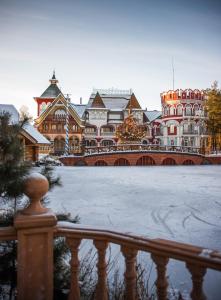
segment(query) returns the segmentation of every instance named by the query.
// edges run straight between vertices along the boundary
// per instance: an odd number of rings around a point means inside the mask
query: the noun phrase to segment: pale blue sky
[[[41,94],[47,87],[54,68],[61,88],[64,93],[70,93],[73,102],[79,103],[79,98],[83,96],[83,103],[87,102],[92,88],[108,88],[112,87],[126,89],[132,88],[143,107],[150,109],[160,109],[160,92],[172,88],[172,70],[171,61],[174,56],[175,76],[175,88],[208,88],[214,80],[221,80],[221,1],[191,0],[180,1],[152,0],[84,0],[60,1],[0,0],[0,103],[13,103],[18,108],[24,104],[28,105],[32,114],[36,116],[36,107],[33,97]]]

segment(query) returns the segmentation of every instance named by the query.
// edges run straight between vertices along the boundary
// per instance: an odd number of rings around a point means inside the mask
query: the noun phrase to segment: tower
[[[34,99],[37,103],[37,116],[40,116],[45,110],[53,101],[61,92],[57,84],[59,82],[56,78],[55,73],[55,71],[54,71],[51,79],[49,80],[50,84],[46,90],[44,91],[40,97],[34,97]]]

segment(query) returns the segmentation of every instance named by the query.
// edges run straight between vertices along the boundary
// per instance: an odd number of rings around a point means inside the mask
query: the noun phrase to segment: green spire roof
[[[54,70],[52,78],[49,80],[51,84],[49,86],[43,93],[40,97],[43,98],[56,98],[61,92],[61,91],[58,87],[57,85],[58,81],[55,76],[55,72]]]

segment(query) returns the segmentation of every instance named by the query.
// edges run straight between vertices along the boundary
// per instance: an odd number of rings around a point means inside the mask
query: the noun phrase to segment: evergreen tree
[[[217,81],[216,83],[215,81],[211,88],[207,92],[207,99],[205,105],[205,107],[208,119],[207,119],[206,123],[209,136],[209,138],[210,150],[215,151],[217,151],[216,152],[221,150],[221,91],[218,87]]]
[[[11,123],[11,118],[9,113],[0,114],[0,204],[2,209],[0,211],[0,227],[13,225],[13,218],[18,209],[22,209],[25,205],[23,184],[24,180],[32,170],[31,164],[26,162],[23,160],[24,152],[21,136],[21,132],[24,125],[28,122],[28,118],[25,115],[20,122],[15,124]],[[14,298],[14,296],[16,285],[16,268],[17,246],[16,241],[0,242],[0,295],[5,296],[10,299]],[[68,250],[63,238],[56,238],[54,245],[54,269],[60,271],[55,273],[55,290],[56,292],[67,286],[67,274],[70,275],[64,261],[64,256],[67,254]],[[49,190],[52,190],[56,186],[61,186],[60,177],[54,175],[53,167],[47,164],[40,169],[40,173],[48,179],[49,183]],[[68,221],[74,223],[79,222],[79,217],[72,218],[70,214],[62,213],[64,214],[57,214],[57,219],[60,221]],[[9,286],[9,291],[4,295],[4,290],[1,286],[2,284]],[[42,200],[46,206],[49,202],[47,196]]]

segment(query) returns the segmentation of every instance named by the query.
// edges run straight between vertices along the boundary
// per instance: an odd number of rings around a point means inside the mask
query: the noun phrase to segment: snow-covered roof
[[[23,127],[23,129],[29,136],[35,140],[37,144],[50,144],[50,142],[35,128],[29,123],[26,123]],[[19,122],[19,114],[17,110],[14,106],[15,105],[1,104],[0,105],[0,113],[8,112],[11,116],[11,124],[14,124]]]
[[[6,113],[6,112],[10,114],[10,120],[11,124],[14,123],[18,123],[19,121],[19,114],[17,110],[14,106],[15,105],[5,104],[0,104],[0,113],[3,114],[1,113]]]
[[[105,106],[105,108],[110,109],[117,109],[121,110],[125,109],[131,97],[131,94],[124,94],[120,93],[118,94],[110,93],[112,94],[105,93],[101,93],[99,94]],[[89,100],[87,107],[90,108],[94,99],[96,95],[95,93],[92,93]]]
[[[160,116],[161,118],[162,112],[160,111],[155,110],[151,111],[146,111],[144,112],[149,121],[151,122],[159,118]]]
[[[77,104],[71,103],[71,105],[79,116],[81,118],[82,118],[86,108],[86,105],[81,104]]]
[[[23,130],[35,140],[37,144],[50,144],[50,143],[36,128],[29,123],[28,123],[23,126]]]

